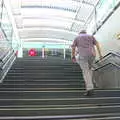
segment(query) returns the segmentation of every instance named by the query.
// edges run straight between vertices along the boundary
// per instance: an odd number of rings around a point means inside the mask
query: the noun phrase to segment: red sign
[[[31,56],[36,56],[37,54],[36,50],[34,49],[30,49],[28,53],[30,57]]]

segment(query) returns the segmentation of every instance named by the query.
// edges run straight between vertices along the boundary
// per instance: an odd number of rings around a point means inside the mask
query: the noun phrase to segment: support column
[[[22,44],[18,50],[17,55],[17,57],[23,57],[23,49]]]
[[[66,57],[66,49],[64,45],[64,60]]]
[[[94,16],[95,28],[95,32],[97,32],[98,25],[97,24],[97,11],[95,6],[94,11]]]
[[[43,46],[42,51],[42,57],[44,60],[45,56],[45,48]]]

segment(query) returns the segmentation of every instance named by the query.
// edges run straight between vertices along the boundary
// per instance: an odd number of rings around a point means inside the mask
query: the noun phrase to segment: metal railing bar
[[[111,55],[113,55],[119,57],[120,57],[120,54],[114,53],[115,52],[111,52],[109,53],[102,57],[104,58],[101,59],[96,61],[96,63],[100,62],[101,61],[107,57]]]
[[[119,68],[120,70],[120,65],[119,65],[115,63],[110,63],[112,62],[108,63],[102,66],[95,69],[93,70],[96,71],[109,65],[113,65]]]

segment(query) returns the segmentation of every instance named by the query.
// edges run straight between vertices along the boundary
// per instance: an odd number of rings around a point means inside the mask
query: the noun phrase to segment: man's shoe
[[[87,91],[84,95],[85,96],[91,96],[95,93],[94,92],[93,90],[91,90]]]

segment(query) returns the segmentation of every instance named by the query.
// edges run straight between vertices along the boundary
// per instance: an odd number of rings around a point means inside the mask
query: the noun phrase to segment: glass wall
[[[51,49],[53,48],[45,48],[44,51],[44,58],[54,57],[58,57],[63,59],[64,57],[64,49],[60,48],[62,49],[58,48],[54,49],[56,48]],[[42,58],[42,48],[24,48],[23,51],[23,57],[30,56],[31,56],[30,53],[31,50],[34,50],[35,51],[35,55],[32,56],[40,56],[38,57]],[[65,49],[66,53],[65,51],[65,59],[71,59],[71,49]]]
[[[97,20],[96,21],[98,25],[102,23],[106,18],[109,14],[114,8],[118,3],[120,0],[101,0],[97,6],[96,9],[97,16]]]
[[[88,31],[92,31],[90,32],[93,33],[97,30],[95,29],[102,25],[103,21],[105,20],[115,7],[120,1],[120,0],[100,0],[97,6],[96,7],[96,16],[94,15],[89,25],[91,27],[88,27]]]
[[[8,48],[8,50],[13,48],[14,46],[15,48],[18,47],[18,41],[16,39],[15,35],[13,31],[13,28],[11,20],[8,14],[8,12],[4,3],[4,0],[0,0],[0,50],[1,52],[0,53],[5,54],[3,53],[7,51]]]
[[[5,51],[8,51],[11,47],[8,41],[7,41],[5,36],[2,30],[1,29],[0,27],[0,56],[5,53],[7,52]]]
[[[0,19],[1,21],[2,10],[2,0],[0,0]],[[1,22],[0,23],[1,25]]]
[[[42,57],[42,50],[44,47],[44,54],[46,58],[53,56],[56,57],[64,58],[64,48],[65,50],[65,58],[67,59],[71,59],[71,49],[70,45],[65,44],[67,45],[62,44],[58,43],[60,44],[56,43],[44,43],[44,44],[39,42],[35,43],[36,42],[30,42],[22,44],[24,45],[23,48],[24,48],[23,51],[23,56],[26,57],[24,56],[29,56],[29,52],[32,48],[33,49],[36,51],[36,56]],[[34,45],[34,49],[33,47]]]
[[[1,28],[2,25],[3,27],[3,18],[2,20],[3,14],[3,0],[0,0],[0,22],[1,20],[0,24],[0,55],[4,54],[5,52],[6,54],[6,50],[7,52],[10,48],[11,47],[9,42],[8,41],[6,37],[6,34],[4,34],[4,30],[5,29]]]
[[[9,42],[13,41],[12,40],[12,36],[13,30],[12,25],[9,18],[5,5],[3,3],[2,9],[2,13],[1,18],[2,16],[1,23],[1,28],[3,31],[6,37],[6,40]]]

